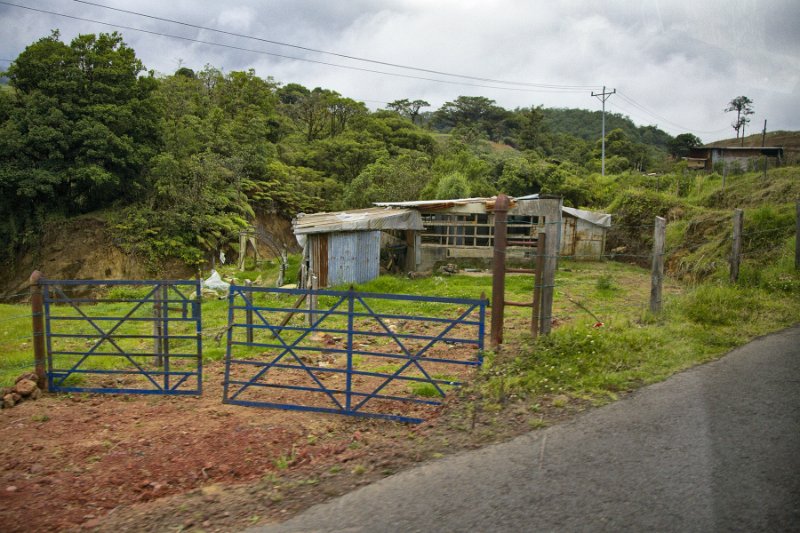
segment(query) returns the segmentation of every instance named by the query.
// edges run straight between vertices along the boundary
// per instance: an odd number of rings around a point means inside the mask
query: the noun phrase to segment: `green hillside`
[[[36,256],[45,225],[102,211],[115,244],[156,271],[164,264],[176,260],[193,267],[205,264],[222,251],[234,251],[239,230],[252,222],[257,211],[288,219],[297,213],[367,207],[374,202],[494,195],[501,192],[516,196],[542,192],[561,194],[567,206],[605,209],[626,207],[625,197],[673,191],[675,197],[667,203],[690,214],[702,206],[716,208],[713,187],[719,187],[718,178],[690,175],[669,151],[681,152],[681,136],[674,138],[653,126],[636,126],[629,118],[612,113],[607,116],[605,176],[601,176],[600,112],[575,109],[518,108],[509,111],[487,97],[460,96],[433,111],[425,101],[400,99],[377,111],[332,90],[261,78],[252,71],[224,73],[211,65],[198,72],[185,68],[161,77],[150,73],[119,34],[83,35],[66,44],[55,33],[28,46],[7,69],[11,84],[0,91],[0,222],[3,263],[13,263],[21,255]],[[797,133],[774,132],[767,141],[797,147]],[[728,192],[718,200],[731,208],[736,193],[731,175]],[[763,195],[768,188],[753,187],[752,194]],[[696,190],[712,195],[703,201]]]
[[[548,108],[543,108],[544,120],[543,122],[547,129],[555,133],[562,133],[593,142],[597,140],[602,127],[602,112],[582,109]],[[606,131],[620,129],[634,142],[651,145],[666,151],[671,137],[670,135],[654,126],[636,126],[629,117],[616,113],[606,112]]]

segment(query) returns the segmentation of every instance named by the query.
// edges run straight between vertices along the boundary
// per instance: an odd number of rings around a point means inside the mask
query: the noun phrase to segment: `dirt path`
[[[110,396],[102,395],[52,395],[0,412],[0,466],[0,530],[5,532],[78,529],[106,531],[231,530],[286,516],[427,459],[509,437],[529,429],[530,411],[507,409],[501,417],[496,413],[472,413],[453,404],[461,401],[453,398],[426,423],[417,425],[333,415],[222,405],[221,400],[222,365],[218,362],[207,366],[203,397]],[[584,405],[574,403],[550,411],[549,418],[567,416]]]
[[[756,340],[711,363],[690,369],[566,424],[531,433],[511,441],[424,465],[318,506],[282,524],[252,530],[248,533],[415,531],[800,531],[800,390],[800,325]]]
[[[0,529],[4,531],[24,531],[98,525],[100,517],[123,507],[184,493],[200,487],[252,482],[290,470],[313,469],[318,464],[356,456],[350,448],[358,427],[363,434],[371,425],[332,416],[319,416],[287,411],[244,408],[220,404],[221,365],[212,365],[205,373],[210,377],[203,397],[169,397],[78,395],[51,396],[0,412],[3,441],[0,458],[3,469],[0,487]]]

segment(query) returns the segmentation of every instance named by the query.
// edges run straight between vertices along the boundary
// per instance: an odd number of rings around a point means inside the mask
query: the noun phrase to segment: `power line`
[[[297,57],[227,44],[153,31],[120,24],[113,23],[82,17],[0,1],[0,5],[4,5],[65,18],[98,24],[120,29],[124,29],[164,37],[253,53],[286,59],[311,63],[339,68],[376,74],[452,85],[518,92],[537,93],[579,92],[584,89],[555,89],[539,88],[505,87],[478,84],[438,79],[399,73],[389,72],[348,65],[344,65],[317,60]]]
[[[692,132],[698,133],[713,134],[720,133],[727,130],[727,127],[717,130],[709,131],[711,130],[699,130],[691,128],[687,128],[668,119],[648,109],[648,108],[634,100],[620,91],[618,94],[623,100],[644,112],[652,117],[667,123],[679,129]]]
[[[97,7],[117,12],[125,13],[160,21],[237,37],[254,40],[275,45],[282,46],[364,62],[439,75],[507,85],[514,85],[547,89],[570,90],[584,90],[599,87],[595,85],[570,85],[535,83],[503,80],[473,76],[394,63],[308,47],[229,31],[162,17],[125,9],[117,8],[85,0],[73,0],[74,2]]]

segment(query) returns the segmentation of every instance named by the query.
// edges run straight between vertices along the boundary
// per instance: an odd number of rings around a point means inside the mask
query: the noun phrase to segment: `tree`
[[[305,93],[296,87],[292,87],[292,91],[281,95],[281,99],[288,102],[288,113],[296,122],[303,133],[307,143],[321,137],[329,120],[327,92],[319,87]]]
[[[152,75],[142,75],[145,68],[119,34],[79,35],[68,44],[62,43],[58,31],[29,45],[12,63],[7,72],[13,92],[0,125],[0,211],[15,221],[0,229],[0,241],[10,244],[9,253],[20,242],[18,235],[37,231],[42,220],[32,214],[49,212],[71,215],[103,207],[120,200],[128,201],[141,195],[144,188],[144,171],[149,160],[158,150],[161,143],[159,112],[154,96],[158,83]]]
[[[373,163],[387,153],[382,143],[363,133],[349,132],[334,138],[324,139],[316,141],[309,146],[305,165],[313,168],[338,181],[343,184],[347,184],[357,177],[367,166]]]
[[[443,177],[438,183],[436,190],[436,199],[454,199],[463,198],[469,196],[470,190],[470,186],[465,176],[459,172],[455,172]]]
[[[421,191],[427,184],[430,178],[430,160],[426,153],[408,150],[395,157],[385,156],[365,168],[345,189],[345,206],[351,208],[369,207],[373,202],[388,201],[409,201],[419,199]]]
[[[387,108],[411,120],[412,124],[416,124],[418,118],[422,107],[429,107],[430,103],[424,100],[419,99],[411,101],[407,99],[401,99],[387,104]]]
[[[485,97],[459,96],[456,100],[446,103],[434,113],[434,125],[439,128],[447,130],[460,127],[473,128],[480,131],[493,140],[499,140],[505,132],[502,122],[511,116],[510,112],[499,106],[495,105],[495,101]]]
[[[543,125],[544,116],[541,106],[515,110],[515,114],[519,119],[519,126],[517,136],[517,144],[520,149],[536,149],[542,146],[544,139],[545,129]]]
[[[750,122],[749,115],[752,115],[754,112],[752,108],[753,102],[748,96],[737,96],[729,102],[728,106],[723,111],[728,112],[737,111],[736,121],[732,122],[732,126],[736,132],[736,137],[738,140],[741,129],[742,144],[743,145],[745,125]]]
[[[328,111],[330,118],[329,136],[333,137],[343,133],[347,127],[349,121],[353,118],[367,113],[367,108],[362,102],[358,102],[349,98],[344,97],[333,91],[327,98],[328,104]]]
[[[697,137],[690,133],[683,133],[676,136],[676,137],[669,141],[668,146],[671,155],[676,158],[687,157],[692,149],[702,145],[702,141]]]

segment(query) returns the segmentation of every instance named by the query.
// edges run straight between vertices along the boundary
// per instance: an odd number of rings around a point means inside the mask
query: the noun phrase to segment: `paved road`
[[[577,531],[800,531],[800,326],[759,339],[720,360],[674,376],[667,381],[643,389],[624,400],[589,412],[566,424],[524,435],[510,442],[432,462],[391,477],[311,509],[283,524],[256,529],[259,533],[306,532]]]

